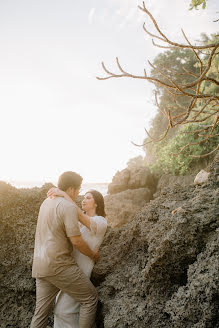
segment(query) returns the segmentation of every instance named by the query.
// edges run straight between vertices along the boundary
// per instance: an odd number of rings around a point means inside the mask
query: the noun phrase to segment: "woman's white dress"
[[[56,299],[56,303],[54,311],[54,328],[79,328],[79,318],[80,304],[67,294],[61,291],[60,291]],[[107,222],[105,218],[101,216],[90,217],[90,226],[91,230],[79,223],[82,237],[93,251],[100,247],[104,237],[107,227]],[[90,278],[94,263],[90,258],[84,255],[74,248],[73,255],[78,265],[85,274]]]

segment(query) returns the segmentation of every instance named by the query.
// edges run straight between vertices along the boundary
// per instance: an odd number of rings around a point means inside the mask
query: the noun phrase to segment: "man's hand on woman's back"
[[[73,246],[77,248],[81,253],[89,257],[95,262],[97,262],[99,258],[99,252],[97,251],[93,252],[88,245],[83,239],[80,234],[77,236],[73,236],[69,237]]]

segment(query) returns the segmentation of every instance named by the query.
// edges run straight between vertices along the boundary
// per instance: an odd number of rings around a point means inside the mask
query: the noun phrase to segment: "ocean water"
[[[107,193],[108,187],[108,183],[84,183],[81,188],[80,195],[84,195],[88,190],[93,189],[99,191],[104,197]],[[32,188],[37,187],[41,188],[44,183],[43,182],[35,181],[28,182],[20,181],[6,181],[17,188]],[[55,184],[53,181],[52,184],[53,182],[55,186]]]

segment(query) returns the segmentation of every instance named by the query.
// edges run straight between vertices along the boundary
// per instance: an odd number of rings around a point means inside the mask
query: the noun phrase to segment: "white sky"
[[[142,1],[130,0],[86,0],[82,1],[66,0],[0,0],[0,155],[0,180],[11,181],[19,180],[26,181],[56,181],[59,175],[66,170],[76,171],[84,177],[84,182],[109,182],[117,170],[124,169],[129,158],[144,154],[139,147],[132,146],[131,141],[141,144],[145,136],[144,127],[148,128],[154,113],[152,86],[147,82],[128,79],[115,79],[104,81],[97,81],[95,76],[104,74],[100,64],[103,60],[108,68],[116,70],[115,57],[119,56],[121,64],[131,72],[140,74],[147,65],[147,59],[153,60],[160,50],[152,46],[150,38],[146,36],[142,29],[142,24],[145,20],[145,15],[136,7]],[[189,0],[164,0],[160,1],[150,0],[145,3],[170,38],[181,41],[180,29],[182,26],[191,40],[198,39],[201,32],[212,33],[218,31],[218,24],[213,22],[218,16],[219,5],[216,0],[209,0],[206,11],[188,11]],[[148,29],[152,28],[151,23],[146,19]]]

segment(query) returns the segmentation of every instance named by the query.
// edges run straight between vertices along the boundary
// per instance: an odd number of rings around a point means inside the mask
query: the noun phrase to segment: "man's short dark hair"
[[[67,172],[62,173],[58,180],[58,188],[62,190],[62,191],[66,191],[68,188],[72,187],[75,189],[79,188],[81,184],[83,179],[80,175],[76,173],[71,171],[67,171]]]

